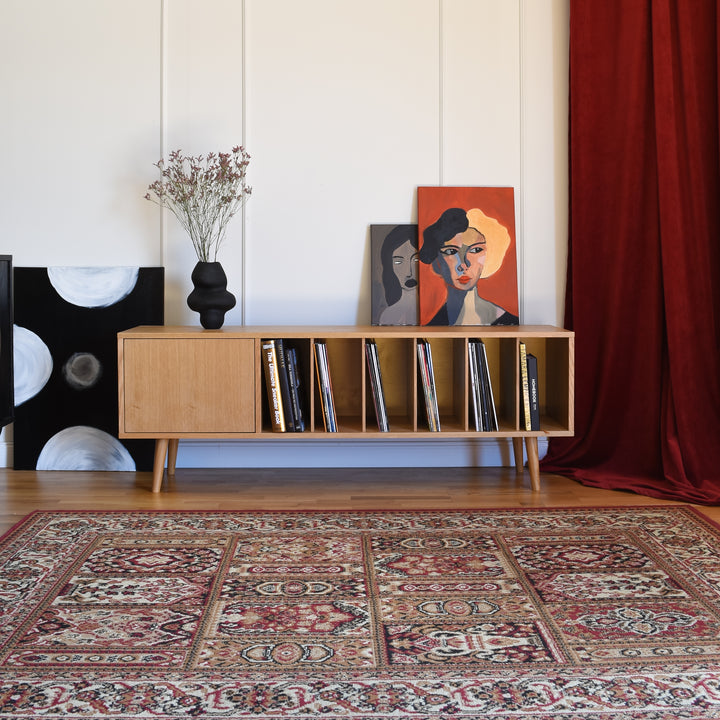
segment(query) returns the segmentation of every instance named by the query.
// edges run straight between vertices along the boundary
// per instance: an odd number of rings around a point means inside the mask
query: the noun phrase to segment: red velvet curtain
[[[573,477],[583,484],[711,505],[720,501],[720,165],[718,0],[570,0],[570,242],[565,324],[576,332],[576,405],[575,438],[553,438],[541,469]]]

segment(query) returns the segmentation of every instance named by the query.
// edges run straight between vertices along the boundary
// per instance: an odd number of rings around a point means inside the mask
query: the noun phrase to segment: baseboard
[[[499,467],[515,465],[511,439],[469,439],[410,440],[369,441],[359,440],[334,441],[322,440],[304,440],[220,442],[208,441],[182,440],[179,445],[177,467],[434,467]],[[547,438],[539,438],[538,449],[541,458],[547,452]]]
[[[7,468],[11,468],[13,464],[12,442],[4,441],[0,440],[0,467]]]
[[[483,439],[466,439],[400,440],[376,441],[354,440],[324,440],[242,441],[182,440],[179,446],[177,468],[288,467],[501,467],[514,465],[511,439]],[[13,463],[12,442],[0,440],[0,467],[11,468]],[[547,450],[547,438],[541,437],[538,443],[539,454],[542,458]]]

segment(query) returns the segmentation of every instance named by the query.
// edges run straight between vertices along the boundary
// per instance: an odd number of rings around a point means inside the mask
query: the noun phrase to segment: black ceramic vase
[[[187,303],[190,308],[200,314],[200,321],[204,329],[219,329],[223,326],[225,313],[236,305],[235,296],[226,289],[227,278],[220,262],[205,262],[199,261],[194,268],[191,277],[194,289],[187,298]]]

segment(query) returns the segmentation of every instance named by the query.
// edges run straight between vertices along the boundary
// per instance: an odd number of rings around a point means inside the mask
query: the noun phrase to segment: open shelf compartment
[[[573,385],[574,371],[573,359],[574,355],[573,337],[530,337],[521,339],[525,342],[528,353],[535,355],[538,363],[538,388],[540,415],[540,432],[550,435],[571,435],[573,431],[574,403]]]
[[[365,378],[363,373],[364,351],[362,338],[349,338],[328,337],[315,338],[313,342],[320,342],[325,344],[337,429],[337,433],[362,433],[365,429]],[[317,358],[313,347],[314,397],[313,427],[316,432],[329,431],[324,420],[322,394],[317,369]]]
[[[516,375],[514,367],[516,342],[514,338],[500,337],[493,335],[484,335],[480,333],[467,339],[468,347],[471,340],[479,339],[483,342],[487,357],[490,383],[498,424],[497,433],[510,433],[515,431],[517,427],[516,406],[517,399],[516,386]],[[475,430],[472,400],[472,385],[469,366],[468,369],[468,426],[470,430]],[[493,434],[486,431],[475,431],[479,434]]]
[[[417,401],[416,386],[416,375],[415,344],[412,338],[404,338],[380,336],[376,338],[367,338],[376,342],[389,428],[388,435],[392,433],[414,433],[417,429],[415,410]],[[379,432],[369,368],[366,357],[365,367],[366,407],[365,418],[366,432],[385,434]]]
[[[429,344],[435,392],[439,417],[439,432],[450,434],[464,433],[468,431],[468,379],[466,353],[466,341],[464,337],[429,335],[415,337],[417,402],[416,407],[417,430],[430,431],[430,422],[428,418],[425,394],[420,369],[420,361],[417,355],[417,343],[427,340]]]

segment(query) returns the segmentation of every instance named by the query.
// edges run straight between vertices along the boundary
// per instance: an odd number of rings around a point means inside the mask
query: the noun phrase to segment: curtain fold
[[[720,502],[720,162],[718,0],[570,0],[570,223],[566,323],[576,334],[576,410],[574,438],[552,438],[541,470],[567,475],[587,485],[633,491],[652,496],[709,504]]]

